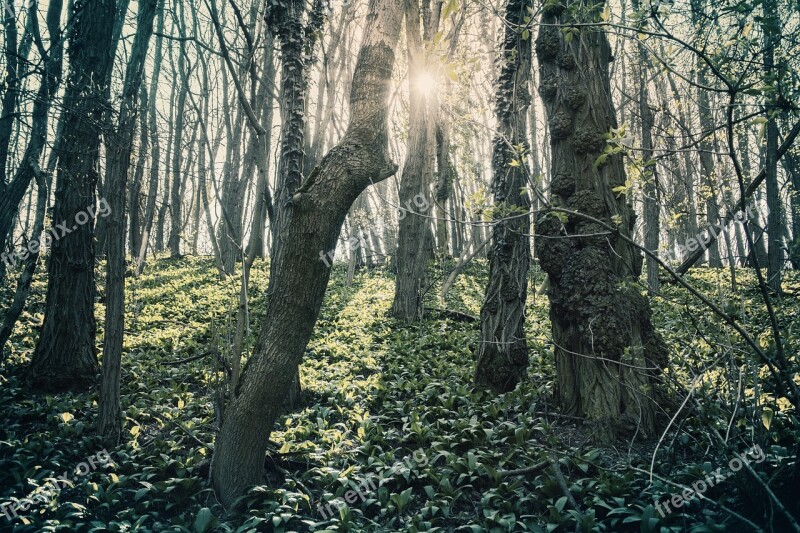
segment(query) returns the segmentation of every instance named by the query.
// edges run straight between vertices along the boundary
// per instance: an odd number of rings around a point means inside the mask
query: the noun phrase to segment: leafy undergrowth
[[[682,289],[666,285],[663,298],[654,299],[655,320],[672,351],[673,366],[665,376],[680,402],[691,387],[693,393],[661,443],[649,477],[654,442],[622,443],[618,450],[600,449],[576,420],[558,415],[552,404],[553,368],[546,297],[531,294],[527,324],[531,356],[529,380],[513,392],[497,397],[475,389],[471,383],[479,325],[465,316],[479,314],[486,266],[478,263],[459,279],[445,304],[430,294],[430,308],[458,310],[460,315],[431,310],[420,325],[403,326],[385,317],[393,295],[393,277],[381,269],[357,274],[352,287],[345,286],[346,273],[337,267],[301,370],[302,406],[280,418],[272,434],[264,484],[244,497],[245,514],[226,515],[213,496],[207,480],[214,439],[215,415],[212,400],[219,371],[209,347],[229,343],[237,283],[219,281],[209,260],[160,261],[140,280],[129,279],[122,399],[125,442],[108,451],[113,461],[73,473],[77,466],[104,448],[92,430],[98,392],[51,395],[28,394],[21,377],[42,323],[43,282],[34,285],[31,306],[18,325],[0,376],[0,503],[33,496],[52,479],[71,471],[72,482],[10,521],[0,515],[0,528],[18,531],[576,531],[749,531],[749,527],[719,505],[765,527],[782,523],[761,487],[744,470],[732,475],[697,498],[662,517],[653,505],[686,487],[721,467],[724,473],[733,455],[708,436],[708,427],[718,428],[740,454],[758,443],[767,459],[751,466],[779,497],[798,511],[790,480],[799,427],[795,415],[743,343]],[[739,300],[731,296],[725,271],[699,270],[691,277],[722,308],[742,319],[761,347],[770,352],[769,320],[755,289],[748,288]],[[787,354],[796,358],[800,332],[794,318],[800,310],[796,298],[786,298],[777,306]],[[254,325],[261,319],[267,267],[257,264],[251,293]],[[741,392],[743,406],[733,416],[723,407],[732,387]],[[740,270],[739,282],[752,288],[752,274]],[[729,372],[739,368],[742,383],[729,383]],[[800,285],[794,276],[785,288],[797,295]],[[101,296],[96,316],[104,316]]]

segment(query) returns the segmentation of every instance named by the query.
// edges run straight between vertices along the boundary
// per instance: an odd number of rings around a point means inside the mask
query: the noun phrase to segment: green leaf
[[[212,514],[210,509],[204,506],[198,513],[194,523],[194,529],[196,533],[205,533],[211,529],[216,521]]]
[[[774,411],[770,408],[765,408],[762,413],[762,422],[765,428],[765,429],[769,430],[774,416]]]

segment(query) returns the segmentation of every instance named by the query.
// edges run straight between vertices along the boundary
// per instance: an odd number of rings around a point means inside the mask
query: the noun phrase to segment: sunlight
[[[425,97],[430,96],[434,91],[436,89],[437,83],[435,76],[429,72],[425,71],[421,71],[416,77],[414,84],[415,90]]]

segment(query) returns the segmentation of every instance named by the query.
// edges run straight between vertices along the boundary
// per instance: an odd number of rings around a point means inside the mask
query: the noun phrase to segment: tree
[[[158,11],[156,29],[158,34],[155,45],[153,70],[150,82],[150,88],[147,92],[148,101],[146,121],[148,130],[148,138],[152,151],[149,181],[142,224],[142,233],[138,241],[139,247],[135,251],[136,266],[135,275],[140,275],[144,267],[146,253],[155,217],[159,178],[160,145],[157,124],[157,93],[163,57],[162,53],[165,16],[163,6]]]
[[[526,371],[528,364],[528,349],[524,329],[524,320],[527,292],[527,277],[530,260],[530,202],[527,192],[527,114],[531,99],[529,88],[531,64],[531,38],[525,20],[529,20],[532,3],[528,0],[509,0],[506,8],[504,38],[498,60],[500,64],[496,95],[497,134],[494,140],[492,162],[492,189],[494,201],[492,239],[489,254],[489,278],[481,311],[481,340],[477,352],[476,383],[498,392],[512,391]]]
[[[653,142],[654,114],[649,102],[648,74],[649,59],[645,45],[638,39],[636,43],[638,65],[637,63],[638,106],[642,143],[642,156],[641,171],[645,182],[643,190],[644,196],[644,212],[645,234],[644,243],[646,248],[652,251],[658,250],[660,227],[658,192],[658,181],[653,156],[654,147]],[[652,293],[657,294],[660,289],[658,264],[653,257],[646,257],[648,287]],[[640,0],[633,0],[633,8],[638,12],[640,8]]]
[[[272,258],[274,264],[267,291],[269,295],[262,329],[252,355],[243,371],[240,383],[225,411],[221,429],[216,444],[212,469],[213,488],[223,505],[228,506],[249,487],[261,481],[268,437],[292,382],[317,318],[330,275],[330,264],[320,260],[320,255],[334,248],[347,212],[360,193],[372,183],[382,181],[396,172],[397,167],[389,158],[387,123],[389,86],[402,17],[401,3],[397,0],[371,0],[362,46],[355,69],[350,97],[351,120],[343,139],[321,161],[291,198],[291,208],[285,210],[286,220],[282,235],[283,243]]]
[[[537,220],[536,253],[551,282],[548,291],[557,376],[557,398],[566,414],[584,417],[593,424],[599,441],[610,442],[625,430],[639,430],[640,434],[654,436],[657,427],[658,409],[655,397],[656,374],[666,363],[666,347],[653,328],[649,303],[636,284],[641,271],[642,258],[628,242],[609,232],[591,219],[617,225],[620,235],[631,236],[635,215],[626,197],[611,191],[627,181],[621,154],[610,152],[605,137],[617,127],[609,80],[610,46],[602,29],[584,24],[578,31],[564,32],[560,28],[592,22],[605,5],[605,0],[584,3],[572,0],[563,5],[546,5],[535,47],[540,66],[540,93],[546,109],[552,149],[551,174],[551,204],[562,212],[551,212]]]
[[[102,378],[99,402],[98,430],[110,444],[118,444],[122,424],[120,401],[121,360],[123,345],[125,305],[125,247],[126,241],[125,220],[128,177],[137,118],[138,98],[143,77],[146,57],[153,30],[153,24],[159,0],[138,0],[139,9],[135,35],[126,70],[122,94],[122,100],[116,129],[107,136],[110,141],[107,149],[106,196],[110,213],[106,220],[107,235],[106,240],[106,309],[103,351]]]
[[[0,251],[5,249],[6,239],[12,234],[14,221],[21,202],[32,181],[40,170],[39,163],[46,144],[50,109],[62,77],[63,49],[63,38],[60,28],[60,23],[63,1],[57,0],[48,4],[47,23],[50,45],[49,50],[45,49],[38,32],[38,16],[36,12],[36,4],[31,4],[29,19],[34,26],[33,34],[44,63],[44,70],[33,106],[31,116],[31,131],[21,164],[8,184],[5,183],[5,170],[0,168],[0,227]],[[0,160],[7,156],[3,151],[5,121],[0,119]],[[5,117],[7,105],[12,105],[12,98],[5,94],[3,112]],[[16,91],[12,82],[8,81],[7,92],[12,93]],[[0,260],[0,278],[2,278],[4,263]],[[8,40],[7,47],[13,46]]]
[[[418,0],[410,0],[406,7],[406,28],[409,62],[409,122],[408,147],[402,173],[399,192],[399,202],[403,215],[399,221],[396,261],[397,272],[395,294],[390,314],[409,323],[422,317],[424,294],[428,284],[427,265],[432,256],[430,247],[433,237],[428,213],[419,214],[421,207],[432,205],[429,190],[434,181],[434,169],[436,162],[436,140],[435,135],[436,111],[432,83],[432,74],[424,44],[430,43],[437,29],[441,3],[435,2],[432,8],[429,0],[425,0],[423,8],[427,15],[420,36],[420,8]]]
[[[766,126],[766,159],[765,163],[767,204],[769,211],[767,218],[768,237],[767,282],[770,290],[776,293],[781,293],[783,263],[784,263],[784,247],[783,235],[784,231],[783,214],[778,178],[778,137],[777,112],[774,95],[770,95],[767,103],[768,119]],[[776,2],[772,0],[765,0],[763,4],[764,16],[764,58],[765,80],[776,75],[776,64],[775,51],[779,44],[781,36],[781,24],[778,16]]]
[[[69,52],[70,66],[64,98],[64,126],[59,153],[54,212],[54,218],[60,237],[53,242],[48,268],[48,281],[43,328],[30,365],[29,374],[35,387],[52,390],[78,388],[94,381],[98,367],[95,351],[96,324],[94,315],[95,281],[94,267],[95,257],[93,224],[86,218],[97,202],[96,191],[102,115],[108,104],[104,98],[105,86],[109,84],[114,57],[110,55],[115,8],[114,0],[76,0],[72,14]]]

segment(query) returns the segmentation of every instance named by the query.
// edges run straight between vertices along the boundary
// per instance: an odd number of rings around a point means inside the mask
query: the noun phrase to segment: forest
[[[350,532],[800,532],[800,1],[774,0],[0,0],[0,531]]]

